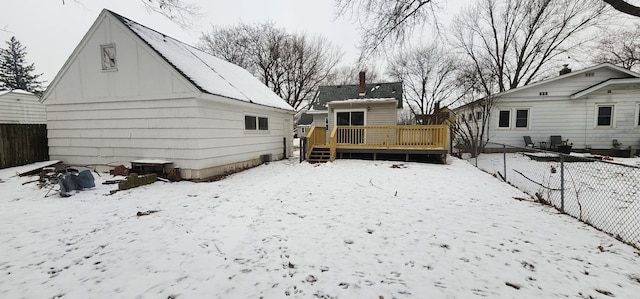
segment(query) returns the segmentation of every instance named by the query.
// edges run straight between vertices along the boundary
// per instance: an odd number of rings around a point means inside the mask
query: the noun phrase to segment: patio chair
[[[523,136],[523,137],[525,143],[525,147],[529,147],[534,148],[535,146],[535,145],[530,136]]]
[[[557,149],[559,144],[560,146],[562,143],[562,139],[560,135],[551,135],[550,138],[550,149]]]

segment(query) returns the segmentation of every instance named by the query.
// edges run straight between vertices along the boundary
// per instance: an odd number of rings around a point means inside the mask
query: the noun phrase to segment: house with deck
[[[92,165],[109,168],[123,164],[152,162],[158,164],[170,163],[184,179],[202,179],[254,166],[266,161],[286,158],[292,154],[294,109],[246,70],[108,10],[103,10],[49,86],[43,97],[47,112],[50,157],[74,165]]]
[[[349,85],[320,86],[315,102],[307,113],[313,116],[313,122],[306,136],[306,158],[311,162],[319,162],[332,161],[337,158],[344,158],[358,156],[367,156],[376,159],[383,155],[402,155],[407,161],[413,156],[436,156],[443,161],[448,151],[448,126],[397,126],[399,111],[403,108],[402,87],[402,82],[380,83],[367,83],[365,79],[365,72],[360,72],[359,77],[359,84]]]
[[[533,146],[544,148],[565,144],[574,150],[600,152],[606,153],[610,150],[623,148],[632,149],[640,149],[640,74],[609,63],[604,63],[576,71],[571,71],[566,64],[558,76],[532,84],[512,89],[455,109],[460,120],[481,119],[483,111],[474,108],[481,107],[483,102],[493,101],[492,109],[487,117],[486,139],[491,143],[525,146],[525,137],[529,137]],[[486,151],[503,150],[493,144],[488,144]]]

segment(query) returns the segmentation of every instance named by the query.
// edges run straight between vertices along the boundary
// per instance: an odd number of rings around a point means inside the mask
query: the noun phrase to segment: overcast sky
[[[351,64],[358,56],[357,46],[360,39],[356,24],[351,20],[343,18],[336,20],[333,0],[229,0],[192,1],[202,8],[202,16],[195,27],[183,29],[159,14],[148,11],[140,0],[66,0],[64,6],[61,0],[4,0],[1,5],[3,13],[0,19],[0,47],[6,48],[5,42],[13,35],[27,48],[28,62],[35,63],[37,72],[43,73],[42,79],[47,80],[47,84],[52,80],[104,7],[130,19],[192,45],[196,44],[201,33],[210,29],[212,24],[219,25],[231,25],[239,22],[252,23],[272,20],[279,26],[285,28],[290,32],[301,32],[324,35],[345,53],[341,64]],[[449,4],[448,10],[459,10],[459,4]]]

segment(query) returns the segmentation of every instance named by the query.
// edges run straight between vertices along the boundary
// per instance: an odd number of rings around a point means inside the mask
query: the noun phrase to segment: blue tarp
[[[68,192],[75,190],[82,190],[87,188],[91,188],[95,187],[94,178],[92,175],[90,170],[84,170],[79,173],[72,171],[65,171],[59,175],[58,180],[61,195],[69,195]]]

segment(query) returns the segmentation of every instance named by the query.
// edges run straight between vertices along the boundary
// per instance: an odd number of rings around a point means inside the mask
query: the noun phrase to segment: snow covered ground
[[[636,298],[640,292],[640,252],[568,216],[557,213],[554,209],[525,200],[526,195],[461,160],[450,158],[448,165],[370,161],[337,160],[333,163],[312,165],[294,160],[272,162],[211,183],[156,183],[107,196],[113,185],[101,185],[109,176],[96,177],[97,187],[67,198],[43,197],[47,190],[37,188],[35,183],[21,184],[34,178],[12,176],[16,169],[0,169],[0,298],[261,298],[379,298],[597,298]],[[142,216],[135,214],[150,210],[158,212]]]
[[[564,163],[564,210],[569,214],[640,247],[640,202],[638,194],[640,190],[640,170],[637,166],[640,162],[640,158],[613,158],[611,162],[570,162]],[[504,161],[506,156],[506,167],[507,181],[521,190],[532,196],[536,194],[559,208],[562,206],[561,181],[561,163],[552,161],[535,161],[520,153],[510,153],[506,154],[483,154],[478,157],[478,167],[492,174],[504,173]],[[476,163],[474,158],[471,163]]]

